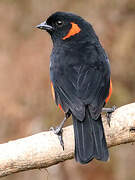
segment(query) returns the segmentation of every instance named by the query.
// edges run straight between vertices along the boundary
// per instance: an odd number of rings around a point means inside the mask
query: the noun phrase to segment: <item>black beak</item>
[[[42,30],[51,30],[49,31],[53,30],[53,27],[49,25],[48,26],[45,20],[44,22],[43,22],[35,27],[38,28]]]

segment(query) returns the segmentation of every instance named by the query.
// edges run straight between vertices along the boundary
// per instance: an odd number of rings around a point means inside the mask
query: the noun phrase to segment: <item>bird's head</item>
[[[79,16],[71,13],[61,12],[57,12],[53,14],[47,19],[47,20],[36,26],[38,28],[42,30],[46,30],[51,36],[53,40],[53,41],[60,40],[65,41],[73,39],[73,38],[84,37],[84,35],[90,35],[91,33],[92,37],[95,33],[92,27],[89,23]]]

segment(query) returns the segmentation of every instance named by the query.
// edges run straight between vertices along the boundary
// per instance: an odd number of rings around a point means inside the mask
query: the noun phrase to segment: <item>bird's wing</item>
[[[55,93],[55,97],[56,103],[61,105],[64,111],[66,112],[70,109],[74,116],[80,120],[83,120],[85,116],[85,106],[89,106],[90,111],[91,115],[96,120],[101,112],[102,108],[109,93],[110,74],[110,70],[109,63],[108,59],[104,59],[103,61],[94,61],[94,63],[89,63],[81,62],[80,60],[78,61],[82,63],[71,63],[71,65],[63,65],[57,69],[57,67],[54,68],[50,71],[51,75],[51,79],[54,87]]]

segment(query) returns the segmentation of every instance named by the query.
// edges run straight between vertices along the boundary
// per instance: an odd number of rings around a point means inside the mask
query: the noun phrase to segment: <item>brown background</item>
[[[119,106],[130,103],[135,101],[135,16],[135,0],[124,0],[120,1],[116,0],[111,1],[105,0],[61,0],[57,1],[51,0],[25,0],[21,1],[13,0],[0,0],[0,143],[30,135],[47,129],[52,125],[57,125],[59,121],[63,118],[63,114],[58,109],[52,99],[50,91],[49,68],[49,56],[51,52],[52,44],[49,35],[36,29],[35,26],[47,18],[52,13],[56,11],[68,11],[76,13],[82,16],[92,24],[109,56],[111,65],[113,86],[113,94],[110,102],[107,106],[115,105]],[[110,149],[110,161],[106,163],[95,161],[87,165],[80,165],[73,160],[67,161],[58,165],[51,167],[46,170],[34,170],[13,175],[3,178],[3,180],[28,180],[26,179],[39,180],[45,179],[52,180],[91,180],[135,180],[135,146],[130,144],[128,145],[123,145]]]

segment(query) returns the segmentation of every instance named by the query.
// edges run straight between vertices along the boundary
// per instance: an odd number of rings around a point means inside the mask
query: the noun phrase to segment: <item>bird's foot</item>
[[[107,122],[110,128],[111,117],[112,113],[116,110],[116,106],[114,105],[113,107],[109,108],[103,108],[103,112],[107,113],[106,114]]]
[[[69,110],[66,114],[65,112],[65,118],[63,120],[60,124],[60,125],[55,128],[53,127],[50,128],[50,131],[51,129],[54,133],[55,134],[57,135],[61,145],[64,151],[64,147],[63,134],[63,129],[62,129],[66,120],[70,117],[71,113]]]
[[[57,135],[63,150],[64,150],[64,146],[63,135],[63,129],[58,126],[56,128],[52,127],[49,129],[52,130],[54,133],[55,134]]]

